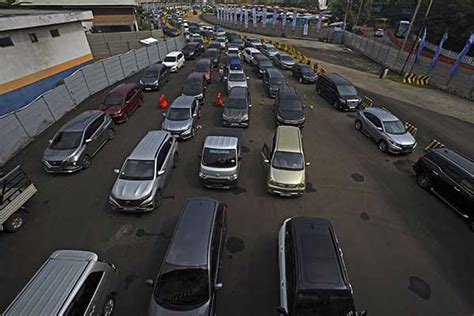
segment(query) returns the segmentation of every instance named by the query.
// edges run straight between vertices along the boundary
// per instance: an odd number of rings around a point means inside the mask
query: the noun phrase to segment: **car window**
[[[102,115],[94,121],[87,129],[85,136],[85,139],[87,139],[91,138],[104,121],[104,115]]]
[[[217,280],[218,274],[219,256],[220,246],[222,234],[221,228],[222,226],[217,224],[217,220],[214,226],[214,230],[212,238],[211,251],[211,275],[214,283],[216,283],[219,281]]]
[[[182,59],[183,58],[183,54],[181,53],[178,54],[178,59]]]
[[[157,160],[157,171],[161,170],[162,169],[167,156],[169,152],[171,147],[171,143],[170,142],[166,142],[161,149],[158,155]]]
[[[119,178],[125,180],[137,181],[146,180],[154,180],[154,168],[155,164],[154,160],[127,159],[121,171],[120,170]]]
[[[77,148],[81,143],[82,136],[82,132],[75,132],[59,131],[55,136],[51,142],[49,146],[49,148],[56,150],[65,150]]]
[[[136,91],[137,90],[133,89],[129,91],[127,95],[126,100],[129,101],[132,99],[136,92]]]
[[[90,303],[104,273],[102,272],[91,272],[82,285],[67,309],[65,313],[66,316],[82,316],[86,313],[87,308]]]
[[[364,113],[364,114],[370,122],[374,124],[374,125],[378,127],[382,127],[380,120],[377,119],[373,114],[369,113]]]
[[[288,309],[292,311],[295,285],[294,287],[295,279],[295,261],[293,249],[292,238],[292,233],[289,225],[287,225],[285,237],[285,253],[286,283],[287,295]]]
[[[289,152],[280,151],[276,151],[273,158],[272,162],[272,166],[277,169],[288,170],[304,170],[304,161],[303,157],[301,153]]]

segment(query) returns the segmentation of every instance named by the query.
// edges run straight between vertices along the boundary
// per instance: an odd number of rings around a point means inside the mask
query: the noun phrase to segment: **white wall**
[[[84,55],[91,53],[81,22],[80,21],[71,23],[52,25],[50,26],[0,32],[0,36],[10,36],[15,46],[0,48],[0,58],[2,66],[2,71],[0,71],[0,84],[19,78],[65,62]],[[32,43],[27,33],[35,33],[39,42]],[[49,32],[53,29],[58,29],[61,36],[53,38]]]

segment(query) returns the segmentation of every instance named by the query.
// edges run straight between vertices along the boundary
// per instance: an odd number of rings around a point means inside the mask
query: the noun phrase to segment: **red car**
[[[133,83],[127,83],[125,84],[121,84],[116,87],[109,92],[100,107],[100,111],[101,110],[112,117],[115,123],[122,123],[128,121],[130,114],[138,107],[143,103],[143,96],[142,92],[140,88],[137,84]]]

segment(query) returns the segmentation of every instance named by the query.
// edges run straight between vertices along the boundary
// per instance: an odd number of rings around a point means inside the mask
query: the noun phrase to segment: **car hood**
[[[228,86],[231,87],[247,87],[247,81],[228,81]]]
[[[187,54],[194,53],[195,50],[191,48],[183,48],[182,51],[183,54]]]
[[[170,310],[163,307],[159,305],[155,302],[153,297],[151,302],[149,312],[149,316],[210,316],[210,302],[207,302],[203,305],[195,309],[187,310]]]
[[[292,185],[300,184],[305,182],[305,170],[285,170],[277,169],[272,167],[270,171],[270,179],[278,183]]]
[[[295,63],[295,61],[291,60],[293,61],[289,61],[281,60],[281,63],[286,65],[293,66]]]
[[[172,67],[176,65],[178,63],[176,62],[163,62],[162,64],[166,66],[167,67]]]
[[[150,194],[152,190],[153,186],[153,180],[142,180],[136,181],[120,179],[117,179],[112,190],[112,196],[117,199],[130,200],[140,199]]]
[[[180,120],[173,120],[165,119],[162,124],[162,128],[163,130],[172,131],[183,131],[188,129],[192,126],[193,120],[194,119]]]
[[[60,150],[56,150],[48,148],[45,149],[43,156],[43,160],[48,161],[64,161],[70,158],[75,155],[76,152],[78,152],[78,148],[72,149]]]
[[[302,73],[302,76],[306,78],[312,78],[316,79],[317,77],[316,73]]]
[[[101,106],[100,108],[104,113],[109,114],[115,114],[120,112],[121,111],[121,107],[119,106]]]
[[[277,91],[280,87],[281,86],[285,84],[282,83],[280,84],[269,84],[269,86],[270,90],[274,90]]]
[[[412,145],[416,142],[415,139],[411,134],[407,132],[408,133],[398,135],[388,134],[386,134],[391,140],[398,144],[405,145]]]
[[[298,121],[303,119],[304,117],[304,113],[299,111],[289,111],[279,109],[278,114],[282,119],[289,120],[291,120]]]
[[[240,119],[244,117],[246,115],[248,115],[248,109],[240,109],[230,108],[224,107],[223,115],[229,118],[236,119]]]

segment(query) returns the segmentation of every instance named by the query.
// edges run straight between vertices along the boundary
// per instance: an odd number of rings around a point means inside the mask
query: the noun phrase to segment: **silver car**
[[[279,52],[277,48],[276,50],[276,47],[270,44],[263,44],[260,49],[260,50],[263,54],[271,59],[273,56]]]
[[[226,92],[228,93],[235,87],[243,87],[248,88],[248,84],[247,80],[249,80],[249,76],[248,78],[243,70],[229,70],[227,75],[224,79],[226,82]]]
[[[355,126],[356,130],[360,131],[364,134],[374,139],[377,144],[380,151],[384,152],[388,152],[396,154],[401,153],[411,153],[415,148],[417,144],[415,139],[406,129],[404,124],[395,116],[389,112],[379,108],[370,108],[360,111],[359,111],[355,120]]]
[[[159,207],[161,203],[162,192],[168,182],[174,168],[176,167],[178,159],[178,145],[176,141],[169,132],[158,130],[153,131],[149,131],[142,139],[126,159],[121,169],[114,170],[118,175],[109,197],[109,202],[114,209],[124,211],[151,211]]]
[[[291,69],[292,69],[295,64],[295,62],[292,57],[288,54],[280,52],[273,56],[273,61],[275,64],[275,65],[284,70]]]
[[[165,118],[162,123],[161,128],[166,131],[170,132],[174,136],[180,139],[188,139],[193,137],[195,132],[194,127],[194,119],[200,117],[200,111],[199,101],[190,96],[178,96],[172,103],[167,112],[162,114],[166,117]]]
[[[88,168],[91,164],[92,157],[110,140],[115,136],[114,125],[111,117],[98,110],[86,111],[80,114],[60,128],[60,129],[50,141],[48,146],[45,150],[41,161],[46,171],[50,173],[71,173],[79,170]]]

